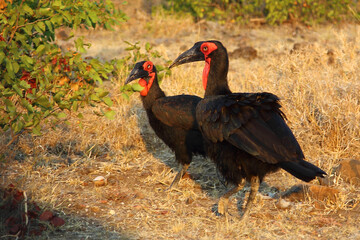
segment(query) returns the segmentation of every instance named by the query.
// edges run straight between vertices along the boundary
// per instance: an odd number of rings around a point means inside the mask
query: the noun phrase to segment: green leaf
[[[148,53],[152,48],[149,42],[148,42],[145,44],[145,48]]]
[[[51,22],[52,21],[45,21],[46,26],[48,27],[49,31],[53,31],[53,26]]]
[[[59,102],[64,95],[65,97],[65,92],[64,91],[60,91],[56,93],[54,97],[54,101]]]
[[[32,31],[33,27],[32,25],[28,25],[26,26],[23,28],[22,28],[25,32],[26,34],[31,35],[32,35]]]
[[[0,65],[2,63],[5,57],[5,53],[4,52],[0,52]]]
[[[66,11],[62,11],[62,15],[63,15],[65,20],[69,23],[71,23],[72,22],[72,18],[70,12]]]
[[[111,97],[105,97],[102,99],[107,106],[111,107],[113,105],[113,101],[109,98]]]
[[[19,120],[12,125],[12,130],[13,128],[14,133],[18,133],[19,132],[23,129],[24,125],[24,122],[20,120]]]
[[[29,89],[31,86],[25,81],[19,81],[19,86],[23,89]]]
[[[67,116],[64,112],[60,112],[55,116],[59,119],[66,118]]]
[[[38,45],[40,46],[36,49],[36,53],[40,54],[40,53],[44,51],[45,47],[44,45]]]
[[[52,5],[52,8],[56,10],[59,10],[61,6],[62,5],[61,0],[55,0]]]
[[[43,22],[38,22],[36,25],[43,31],[41,32],[45,32],[46,28],[45,23]]]
[[[19,86],[15,84],[12,86],[15,91],[19,96],[23,97],[23,92],[19,87]]]
[[[90,99],[93,101],[99,102],[102,100],[95,94],[91,94]]]
[[[26,63],[28,65],[32,65],[34,61],[33,60],[32,58],[26,55],[22,55],[24,56],[21,56],[22,61]]]
[[[29,113],[33,113],[34,111],[33,107],[32,106],[26,99],[22,98],[21,100],[21,104],[27,109]]]
[[[6,106],[8,112],[13,113],[15,113],[16,112],[16,108],[12,101],[11,101],[7,99],[3,99],[4,102]]]
[[[1,90],[1,94],[6,97],[10,97],[14,95],[15,93],[15,92],[8,88],[5,88],[5,90]]]
[[[111,120],[115,119],[116,112],[112,110],[105,112],[104,114],[107,118]]]
[[[29,15],[33,15],[34,12],[33,11],[26,3],[24,4],[23,5],[23,11]]]
[[[72,105],[72,109],[75,111],[78,111],[78,101],[74,101]]]
[[[15,23],[17,18],[17,14],[13,14],[9,21],[8,22],[10,26],[13,26]]]
[[[15,74],[19,71],[20,67],[18,63],[17,62],[13,62],[13,70]]]
[[[7,58],[6,64],[6,68],[8,72],[9,73],[15,74],[13,72],[13,66],[10,60],[8,59]]]
[[[84,47],[83,38],[81,37],[75,40],[75,45],[76,49],[82,53],[86,52],[85,48]]]
[[[96,24],[98,22],[98,18],[96,13],[95,12],[91,12],[90,11],[89,16],[93,24]]]
[[[136,83],[132,85],[131,86],[133,91],[139,92],[143,90],[145,88],[143,87],[137,83]]]
[[[129,101],[130,99],[128,95],[124,93],[122,93],[121,96],[125,99]]]
[[[35,136],[36,135],[40,136],[41,134],[41,129],[39,124],[38,126],[37,126],[33,128],[32,127],[32,132]]]
[[[43,95],[39,97],[36,101],[39,105],[44,107],[46,108],[50,108],[51,106],[51,105],[47,97]]]
[[[109,93],[110,92],[106,91],[102,88],[95,88],[95,92],[96,92],[98,97],[101,98],[102,98],[108,95]]]
[[[49,8],[41,8],[38,10],[40,15],[43,16],[48,15],[51,11],[51,9]]]

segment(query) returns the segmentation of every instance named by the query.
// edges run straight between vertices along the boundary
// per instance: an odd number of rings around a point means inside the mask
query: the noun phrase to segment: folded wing
[[[186,130],[193,129],[198,129],[198,125],[196,119],[196,108],[197,104],[201,101],[200,97],[189,95],[179,95],[177,96],[173,96],[159,99],[154,103],[152,107],[152,111],[159,120],[165,124],[172,127],[178,127],[182,128]]]
[[[303,153],[295,137],[285,122],[285,116],[281,111],[278,97],[270,93],[235,93],[228,95],[223,95],[206,98],[198,105],[196,112],[199,125],[204,136],[213,142],[226,141],[265,162],[273,164],[289,161],[300,161],[304,159]]]

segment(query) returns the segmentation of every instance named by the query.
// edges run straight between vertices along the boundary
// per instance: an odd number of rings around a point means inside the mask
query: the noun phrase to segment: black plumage
[[[201,98],[196,96],[188,95],[182,95],[166,97],[164,92],[161,89],[158,82],[156,69],[152,62],[148,61],[143,61],[135,64],[134,68],[131,72],[125,83],[126,84],[132,81],[140,78],[139,84],[145,88],[140,92],[142,102],[147,114],[150,125],[158,137],[169,147],[175,152],[175,158],[178,163],[182,164],[182,168],[175,177],[169,188],[177,184],[185,173],[192,160],[192,156],[196,154],[205,156],[203,138],[197,123],[195,113],[196,106],[200,102]]]
[[[204,138],[207,154],[215,163],[227,182],[232,182],[236,186],[227,192],[220,198],[218,205],[218,213],[227,214],[228,198],[244,186],[245,180],[251,183],[250,194],[243,214],[248,215],[248,211],[253,202],[261,182],[268,173],[274,172],[281,168],[298,178],[307,182],[312,180],[318,176],[323,177],[326,173],[314,165],[306,161],[303,153],[295,137],[285,122],[285,116],[281,109],[278,97],[270,93],[232,93],[228,86],[227,76],[229,64],[227,51],[220,41],[208,41],[197,43],[190,49],[181,54],[170,67],[194,61],[205,61],[205,67],[203,73],[203,85],[205,89],[205,97],[196,107],[196,118]]]

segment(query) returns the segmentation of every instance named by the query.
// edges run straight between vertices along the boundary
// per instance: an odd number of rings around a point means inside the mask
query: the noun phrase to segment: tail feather
[[[279,163],[279,166],[297,178],[298,178],[306,182],[308,182],[314,179],[318,176],[323,178],[326,174],[323,170],[312,164],[306,161],[302,160],[301,162],[283,162]]]

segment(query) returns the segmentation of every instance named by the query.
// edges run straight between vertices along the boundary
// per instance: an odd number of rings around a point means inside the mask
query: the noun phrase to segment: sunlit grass
[[[296,204],[286,210],[275,207],[276,200],[263,198],[259,195],[248,222],[242,223],[233,218],[228,220],[217,217],[211,210],[217,198],[225,189],[217,178],[214,166],[209,160],[196,157],[189,169],[190,174],[195,180],[187,178],[181,180],[179,186],[171,192],[163,191],[174,178],[176,167],[173,154],[155,135],[149,125],[137,93],[132,94],[129,101],[121,97],[120,89],[128,72],[121,71],[116,79],[106,83],[112,97],[117,114],[114,121],[94,116],[92,108],[82,109],[84,117],[81,128],[76,118],[70,118],[71,125],[62,125],[55,130],[47,129],[42,137],[23,136],[9,148],[3,151],[4,157],[1,162],[1,187],[11,183],[26,191],[32,199],[38,201],[46,208],[52,208],[67,213],[99,219],[106,226],[126,232],[135,238],[145,239],[312,239],[345,238],[356,231],[357,222],[350,217],[347,223],[337,212],[348,209],[347,202],[351,200],[359,204],[360,194],[356,187],[346,184],[337,177],[335,187],[343,191],[337,203],[323,203],[326,209],[318,209],[312,198]],[[192,46],[195,41],[215,38],[223,41],[229,51],[233,51],[242,39],[257,49],[260,57],[250,62],[243,59],[230,59],[229,85],[234,92],[271,92],[279,96],[290,126],[297,138],[308,160],[329,172],[342,158],[360,158],[360,81],[359,77],[360,61],[360,26],[347,26],[337,29],[326,27],[304,32],[304,37],[292,37],[292,28],[241,29],[235,26],[213,28],[210,24],[205,28],[200,24],[193,24],[190,20],[166,19],[159,15],[138,27],[138,33],[131,35],[127,32],[107,33],[92,33],[93,47],[100,51],[115,34],[117,39],[127,39],[128,34],[132,40],[161,42],[153,45],[164,57],[173,60],[182,51]],[[167,95],[186,94],[203,95],[201,76],[203,66],[202,62],[174,67],[171,76],[164,79],[161,86]],[[284,190],[300,182],[283,170],[264,179],[269,185]],[[96,188],[92,181],[97,175],[108,178],[108,185]],[[293,43],[306,40],[310,45],[290,55]],[[243,200],[239,197],[231,200],[230,213],[237,216],[237,202]],[[7,132],[0,137],[0,143],[3,148],[9,139]],[[328,64],[329,58],[327,53],[330,48],[334,51],[334,64]],[[125,44],[119,40],[117,48],[124,48]],[[168,43],[160,40],[168,37]]]

